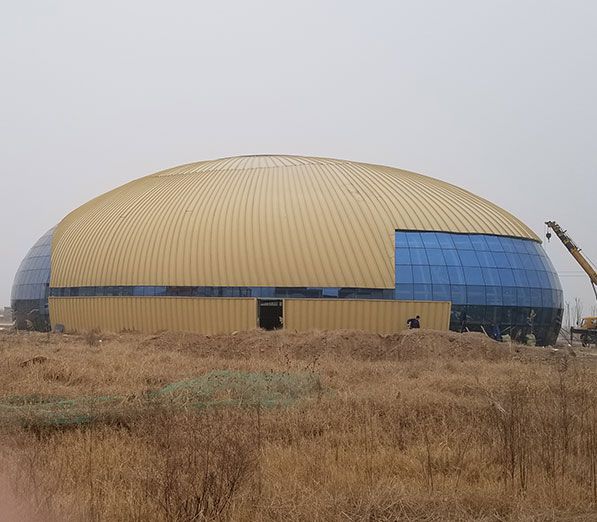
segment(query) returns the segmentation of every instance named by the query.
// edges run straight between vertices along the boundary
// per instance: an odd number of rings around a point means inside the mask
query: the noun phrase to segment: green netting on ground
[[[266,407],[291,404],[300,398],[319,392],[321,388],[319,377],[311,373],[292,374],[284,373],[260,373],[233,371],[213,371],[200,377],[176,382],[166,386],[156,392],[153,396],[174,400],[190,402],[196,406],[225,405],[260,405]]]
[[[0,423],[5,424],[16,423],[27,426],[60,426],[81,425],[96,422],[118,422],[150,408],[163,407],[174,410],[182,407],[204,408],[212,406],[261,407],[289,406],[300,399],[319,394],[322,390],[319,375],[310,373],[245,372],[239,371],[219,370],[210,372],[199,377],[175,382],[139,397],[104,396],[69,399],[65,398],[29,395],[25,396],[11,396],[0,399]]]

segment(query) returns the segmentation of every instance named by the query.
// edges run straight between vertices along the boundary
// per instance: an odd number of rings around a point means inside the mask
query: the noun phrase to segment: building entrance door
[[[258,302],[258,321],[260,327],[266,330],[270,330],[281,329],[283,326],[283,301],[280,299],[260,299]]]

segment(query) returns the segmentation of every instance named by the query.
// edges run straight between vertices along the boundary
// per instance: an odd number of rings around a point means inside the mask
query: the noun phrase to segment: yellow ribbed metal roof
[[[539,239],[528,227],[503,209],[467,191],[436,179],[390,167],[324,158],[289,156],[243,156],[194,163],[172,168],[136,180],[96,198],[67,215],[57,227],[53,242],[51,286],[144,285],[249,286],[304,286],[394,288],[394,229],[490,234]]]

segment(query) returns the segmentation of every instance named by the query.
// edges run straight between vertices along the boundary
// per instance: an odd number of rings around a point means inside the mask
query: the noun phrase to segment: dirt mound
[[[387,336],[356,330],[344,330],[299,332],[254,330],[227,335],[204,335],[175,332],[165,332],[144,338],[140,343],[141,347],[161,348],[171,350],[191,351],[201,356],[215,355],[226,358],[246,358],[275,353],[284,354],[297,358],[310,358],[328,355],[340,357],[348,357],[364,360],[412,360],[433,357],[454,357],[460,359],[475,359],[500,360],[511,357],[514,351],[506,343],[499,343],[480,333],[460,333],[428,330],[408,330]]]

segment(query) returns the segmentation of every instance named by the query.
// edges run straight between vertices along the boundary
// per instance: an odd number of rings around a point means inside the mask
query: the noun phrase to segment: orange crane
[[[591,263],[581,252],[581,250],[568,235],[566,230],[563,230],[554,220],[545,222],[547,227],[553,230],[556,235],[561,241],[588,276],[592,285],[593,290],[597,300],[597,272]],[[574,333],[579,333],[583,346],[591,344],[597,344],[597,317],[586,317],[581,320],[580,328],[571,328],[571,340]],[[546,236],[549,241],[551,234],[548,230]]]

